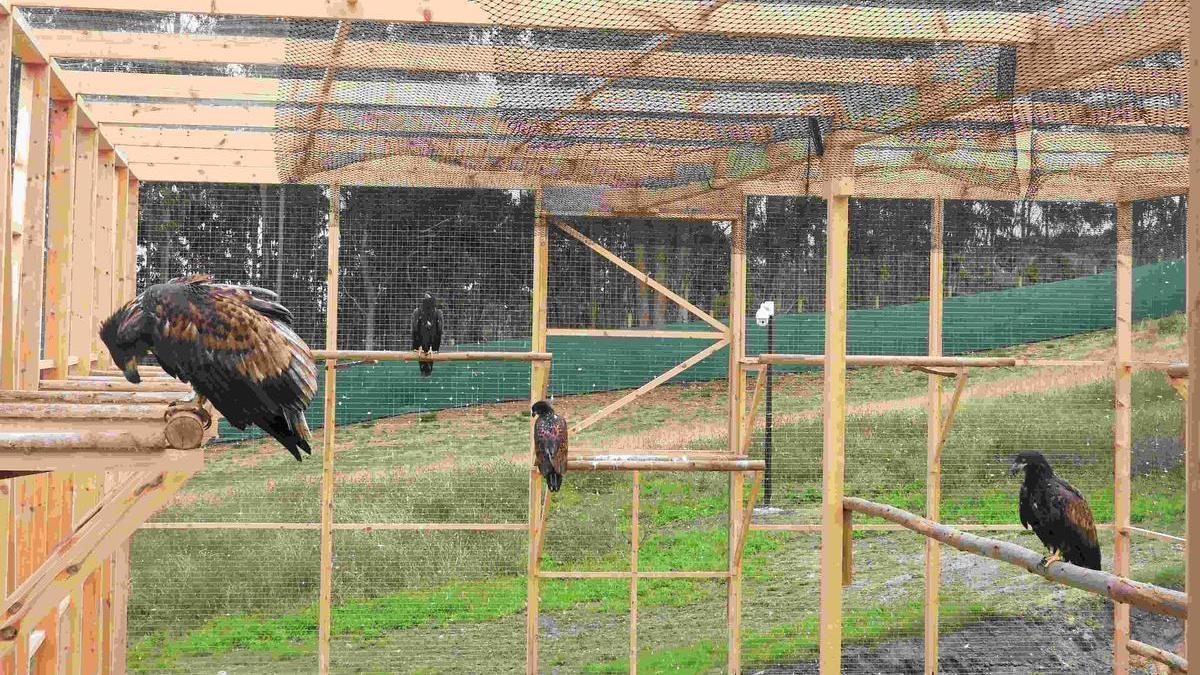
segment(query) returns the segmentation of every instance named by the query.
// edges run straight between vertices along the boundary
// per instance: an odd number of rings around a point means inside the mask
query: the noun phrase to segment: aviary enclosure
[[[0,111],[4,231],[0,493],[3,672],[1139,672],[1185,672],[1200,643],[1184,623],[1200,561],[1184,555],[1199,455],[1188,355],[1197,348],[1195,267],[1200,221],[1189,213],[1189,4],[1183,0],[906,0],[890,3],[813,0],[291,0],[163,0],[25,0],[0,2]],[[194,271],[277,289],[324,368],[324,387],[308,413],[321,447],[301,465],[261,439],[163,411],[189,390],[161,374],[125,384],[94,333],[98,321],[145,286]],[[1036,448],[1089,500],[1099,524],[1104,574],[1053,567],[1030,575],[1043,547],[1018,524],[1012,456]],[[571,423],[571,461],[564,488],[550,499],[531,463],[529,403],[548,396]],[[421,378],[409,342],[409,315],[428,291],[446,312],[446,337],[431,376]]]

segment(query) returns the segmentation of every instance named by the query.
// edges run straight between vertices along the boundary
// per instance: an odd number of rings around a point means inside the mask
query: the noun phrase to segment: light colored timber
[[[747,538],[749,534],[753,514],[760,492],[765,471],[755,471],[751,491],[746,503],[743,508],[737,530],[736,546],[733,547],[734,557],[734,568],[740,570]],[[740,493],[737,496],[740,501],[742,497]]]
[[[185,392],[67,392],[42,391],[0,391],[0,404],[31,402],[73,404],[124,404],[131,405],[154,404],[165,404],[188,397]]]
[[[86,358],[92,351],[92,341],[95,274],[94,270],[96,229],[96,188],[98,173],[98,131],[94,129],[79,129],[76,134],[74,179],[75,183],[70,259],[71,267],[71,285],[69,289],[70,309],[70,353],[79,357],[81,361],[71,369],[72,374],[89,375],[91,367],[90,360]]]
[[[1168,543],[1181,544],[1186,544],[1185,538],[1138,527],[1134,526],[1130,526],[1125,529],[1132,534],[1136,534]]]
[[[596,456],[586,459],[569,459],[567,468],[572,471],[723,471],[736,472],[765,470],[765,463],[761,460],[737,459],[689,459],[685,457],[673,458],[640,459],[635,456]]]
[[[632,0],[621,5],[622,12],[598,11],[563,12],[553,0],[536,0],[506,6],[504,25],[526,28],[641,31],[659,33],[666,25],[679,32],[717,32],[729,35],[887,39],[918,41],[960,41],[1019,45],[1040,37],[1036,15],[995,11],[962,11],[856,6],[788,5],[754,2],[733,2],[705,12],[703,7],[658,0]],[[317,19],[350,19],[400,23],[435,23],[478,26],[494,24],[494,17],[470,0],[446,0],[433,7],[416,0],[347,0],[328,2],[321,0],[216,0],[171,0],[154,4],[153,11]],[[18,6],[146,12],[145,5],[133,0],[19,0]]]
[[[126,239],[124,244],[126,252],[125,262],[127,271],[123,297],[128,300],[135,296],[136,282],[136,258],[134,254],[137,245],[139,221],[140,182],[130,170],[127,191],[127,224],[125,234]]]
[[[48,154],[47,150],[49,107],[49,68],[43,64],[23,64],[21,70],[13,175],[13,189],[11,205],[11,229],[14,235],[13,275],[19,281],[16,301],[19,311],[13,313],[19,349],[15,387],[27,390],[36,389],[40,374],[36,366],[41,354],[42,327],[41,308],[44,286],[44,271],[43,267],[46,203],[42,196],[46,190]]]
[[[102,149],[98,153],[95,205],[95,217],[94,292],[91,316],[92,324],[90,331],[91,344],[89,351],[97,356],[95,367],[111,367],[111,356],[99,337],[100,324],[113,312],[113,293],[114,267],[117,254],[116,231],[116,151]]]
[[[1185,524],[1187,541],[1200,542],[1200,402],[1181,392],[1184,398],[1185,483],[1187,487]],[[1200,107],[1192,93],[1200,91],[1200,30],[1189,30],[1181,45],[1186,58],[1184,86],[1189,115],[1188,136],[1188,153],[1190,157],[1200,157]],[[1185,303],[1187,321],[1186,342],[1186,363],[1200,362],[1200,279],[1194,274],[1186,274]],[[1185,545],[1185,590],[1189,592],[1188,611],[1200,616],[1200,557],[1190,545]],[[1188,209],[1186,216],[1186,269],[1193,270],[1200,268],[1200,209]],[[1184,627],[1185,656],[1188,663],[1200,663],[1200,621],[1187,621]],[[1200,195],[1200,161],[1189,164],[1189,195]],[[1188,368],[1186,380],[1188,390],[1200,389],[1200,368],[1195,373]],[[1187,10],[1190,17],[1200,17],[1200,0],[1188,0]]]
[[[740,421],[740,450],[739,455],[748,455],[753,430],[758,408],[761,401],[766,379],[766,368],[759,368],[755,379],[755,383],[749,404],[744,415]]]
[[[630,675],[636,675],[638,663],[638,580],[639,566],[638,559],[640,532],[640,472],[633,471],[632,478],[630,520],[631,532],[630,575],[630,592],[629,667]]]
[[[969,371],[961,369],[956,377],[956,386],[949,403],[947,411],[939,429],[937,453],[940,456],[953,425],[969,376]]]
[[[539,576],[543,578],[572,579],[627,579],[633,577],[633,573],[625,570],[603,571],[584,571],[542,570]],[[638,571],[636,577],[646,579],[726,579],[730,576],[728,571],[684,571]]]
[[[845,359],[848,366],[915,366],[961,368],[970,367],[1014,367],[1018,364],[1016,358],[1002,357],[973,357],[882,355],[847,355]],[[822,355],[792,354],[759,354],[758,363],[778,365],[802,365],[819,366],[824,364],[826,357]]]
[[[1113,371],[1114,391],[1113,455],[1114,469],[1113,505],[1114,536],[1113,573],[1123,578],[1131,575],[1131,543],[1128,530],[1131,518],[1132,381],[1132,371],[1128,364],[1133,355],[1132,320],[1133,290],[1133,227],[1132,204],[1128,202],[1117,203],[1115,295],[1115,362]],[[1113,675],[1126,675],[1129,671],[1129,644],[1131,637],[1130,607],[1121,603],[1113,603]]]
[[[331,609],[333,578],[333,534],[334,514],[336,419],[337,404],[336,393],[336,357],[325,356],[324,419],[322,455],[320,554],[320,567],[318,610],[318,668],[320,675],[329,673],[332,627]],[[328,187],[329,196],[327,262],[327,306],[325,347],[336,354],[337,349],[340,230],[341,197],[339,184]]]
[[[121,470],[181,469],[202,466],[202,451],[167,448],[161,431],[147,439],[126,433],[86,434],[66,432],[0,433],[0,460],[7,471],[27,471],[31,472],[66,471],[99,472]]]
[[[503,531],[527,531],[528,523],[333,523],[333,530],[362,532],[385,531],[474,531],[480,532]],[[192,530],[318,530],[322,527],[320,522],[303,523],[256,522],[149,522],[141,525],[139,529]]]
[[[45,274],[44,343],[46,356],[53,364],[52,378],[64,379],[68,372],[72,274],[72,232],[74,223],[77,107],[73,100],[54,100],[51,104],[49,123],[49,158],[46,265]]]
[[[751,530],[762,531],[792,532],[801,533],[820,533],[822,526],[818,523],[756,523],[751,526]],[[956,529],[967,531],[1021,531],[1025,529],[1020,524],[1002,523],[1000,524],[955,524]],[[888,523],[859,523],[854,528],[861,531],[898,531],[906,528],[899,525]],[[1097,524],[1097,529],[1111,529],[1111,524]]]
[[[560,229],[602,257],[613,263],[632,276],[673,302],[687,310],[695,316],[723,333],[728,333],[729,328],[725,325],[687,300],[612,252],[592,240],[562,220],[554,218],[553,222]]]
[[[0,628],[0,653],[6,653],[13,648],[13,641],[29,624],[38,620],[79,586],[131,535],[138,525],[166,502],[186,481],[191,473],[186,471],[136,472],[122,487],[106,497],[99,510],[75,532],[56,546],[39,569],[15,589],[5,600],[5,610]]]
[[[320,349],[311,351],[315,360],[331,360],[402,361],[551,361],[552,354],[542,351],[520,352],[488,351],[470,352],[442,352],[424,355],[414,351],[381,351],[359,350]]]
[[[541,513],[543,482],[536,467],[537,455],[534,428],[535,421],[531,416],[529,430],[529,472],[527,588],[526,623],[526,674],[531,675],[538,673],[540,597],[540,579],[541,573],[540,556],[545,522]],[[532,245],[532,259],[533,279],[531,305],[531,350],[545,352],[547,347],[549,256],[549,225],[544,209],[544,192],[539,188],[534,191],[534,215]],[[531,362],[531,379],[530,398],[531,404],[544,398],[549,391],[550,363],[546,361]]]
[[[709,346],[651,380],[636,389],[591,415],[571,428],[570,433],[575,434],[580,433],[611,414],[648,393],[684,371],[702,361],[717,351],[729,344],[727,340],[722,339]]]
[[[931,235],[929,257],[928,355],[935,358],[942,356],[943,342],[944,282],[943,258],[944,199],[934,199],[931,203]],[[941,480],[941,461],[944,438],[942,434],[942,378],[931,374],[927,383],[927,421],[926,516],[935,521],[940,520]],[[940,584],[941,580],[941,547],[935,540],[926,540],[925,545],[923,614],[924,628],[924,675],[936,675],[938,660]]]
[[[624,338],[629,337],[667,339],[689,339],[720,340],[726,338],[726,333],[713,331],[687,331],[636,329],[586,329],[564,328],[548,328],[547,335],[551,337],[615,337]]]
[[[1162,664],[1170,668],[1172,673],[1188,673],[1188,662],[1182,657],[1163,649],[1135,640],[1130,639],[1127,643],[1128,652]]]
[[[747,216],[730,221],[730,278],[728,336],[728,450],[731,455],[740,454],[743,447],[743,422],[746,416],[746,375],[740,359],[745,355],[746,291],[747,276],[746,249]],[[726,671],[730,673],[741,673],[742,553],[747,533],[745,527],[750,514],[744,511],[743,495],[744,485],[744,472],[730,472],[728,479],[729,500],[728,541],[729,580],[727,586],[727,621],[728,625]],[[756,481],[751,498],[756,499],[759,485]]]
[[[164,404],[97,403],[71,403],[52,401],[44,402],[0,402],[0,420],[13,419],[48,418],[52,420],[141,420],[161,422],[166,408]]]
[[[190,385],[175,381],[145,381],[135,385],[126,380],[107,380],[42,380],[40,388],[45,391],[101,391],[124,392],[187,392],[191,391]]]
[[[11,389],[15,386],[18,352],[15,323],[18,312],[16,284],[20,282],[12,264],[19,263],[18,242],[14,237],[12,226],[13,216],[11,206],[13,179],[12,173],[14,161],[13,146],[9,143],[0,143],[0,388]],[[13,19],[8,13],[0,17],[0,138],[12,138],[13,125],[12,112]],[[6,545],[0,540],[0,549]],[[0,523],[8,521],[0,518]],[[0,586],[4,577],[0,576]]]
[[[830,181],[827,202],[826,288],[825,293],[826,316],[824,357],[819,362],[824,366],[822,482],[823,487],[819,621],[819,662],[821,675],[836,675],[841,672],[842,618],[841,575],[842,565],[843,511],[846,392],[846,351],[848,263],[849,198],[843,193],[846,187],[845,181]],[[761,357],[763,363],[774,363]]]
[[[129,246],[128,235],[129,221],[129,171],[127,167],[118,166],[115,171],[116,186],[115,201],[115,240],[114,275],[110,308],[114,310],[122,306],[132,298],[126,297],[126,289],[136,276],[135,246]],[[106,369],[101,367],[94,372],[105,373]]]
[[[845,498],[844,503],[847,509],[884,519],[962,551],[1006,562],[1055,582],[1096,594],[1152,612],[1182,618],[1187,618],[1187,597],[1184,593],[1061,562],[1052,564],[1046,568],[1041,567],[1042,555],[1030,549],[1011,543],[969,534],[888,505],[855,498]]]

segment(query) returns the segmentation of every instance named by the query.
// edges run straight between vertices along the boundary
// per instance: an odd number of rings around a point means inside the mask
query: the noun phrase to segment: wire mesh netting
[[[848,352],[858,355],[925,355],[930,350],[931,250],[942,250],[942,353],[1091,363],[971,370],[955,404],[956,372],[942,372],[940,419],[929,419],[929,374],[900,367],[851,367],[847,390],[845,493],[927,514],[929,429],[947,430],[941,451],[940,518],[1042,551],[1037,538],[1016,530],[1018,481],[1006,472],[1017,451],[1038,449],[1087,500],[1102,527],[1114,521],[1114,330],[1118,202],[1133,202],[1134,360],[1132,387],[1133,525],[1178,536],[1183,529],[1182,404],[1159,366],[1183,358],[1184,200],[1187,174],[1182,4],[1157,0],[622,2],[480,0],[451,10],[432,4],[418,20],[383,9],[365,19],[291,18],[21,8],[43,39],[86,44],[84,31],[118,35],[111,49],[59,60],[96,118],[141,171],[240,175],[243,184],[142,182],[138,288],[193,271],[277,289],[310,347],[325,347],[330,190],[340,189],[338,348],[411,352],[412,311],[429,292],[444,312],[443,352],[526,352],[533,346],[535,209],[541,204],[549,239],[548,316],[552,403],[572,424],[572,456],[669,454],[703,458],[730,452],[727,324],[737,293],[730,253],[746,254],[746,353],[821,354],[825,347],[827,185],[849,176]],[[347,363],[337,374],[332,671],[505,672],[524,668],[529,501],[529,363],[486,359],[436,362],[428,378],[412,360]],[[273,444],[223,426],[204,468],[156,519],[158,527],[134,538],[130,665],[139,671],[306,671],[315,669],[320,463],[295,464]],[[783,365],[749,375],[744,397],[758,403],[746,452],[769,465],[745,544],[741,636],[743,669],[772,673],[816,671],[823,437],[821,368]],[[540,579],[539,666],[546,672],[618,672],[629,668],[630,580],[599,577],[629,571],[634,540],[630,475],[575,471],[551,501],[541,567],[593,577]],[[945,549],[941,562],[941,672],[1097,672],[1111,668],[1112,606],[998,563]],[[923,671],[925,543],[910,533],[861,528],[855,535],[855,581],[844,590],[843,669],[850,673]],[[725,473],[641,474],[637,569],[648,572],[728,570],[731,484]],[[720,672],[726,665],[729,632],[724,579],[639,579],[636,657],[644,671]],[[1134,538],[1134,578],[1180,587],[1182,556],[1173,538]],[[1179,626],[1136,613],[1134,637],[1174,650]],[[1113,533],[1101,527],[1104,568],[1113,569]],[[118,47],[123,41],[164,46],[163,54]],[[768,327],[754,317],[766,300],[776,309]],[[314,431],[326,421],[319,403],[308,410]]]

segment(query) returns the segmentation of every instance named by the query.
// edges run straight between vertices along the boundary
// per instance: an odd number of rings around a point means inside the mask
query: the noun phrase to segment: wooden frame
[[[94,304],[96,228],[96,190],[98,175],[99,135],[97,130],[80,128],[76,135],[75,180],[73,220],[71,231],[71,251],[70,255],[72,278],[69,295],[71,311],[70,320],[70,353],[80,360],[71,370],[71,374],[86,376],[91,372],[92,337]]]
[[[942,327],[944,298],[943,255],[944,201],[937,198],[931,202],[929,277],[928,354],[931,358],[942,357]],[[926,516],[935,521],[940,520],[941,478],[941,450],[943,446],[941,402],[941,377],[931,374],[928,378],[927,417]],[[937,671],[939,627],[939,594],[941,579],[941,547],[935,540],[927,540],[925,544],[924,633],[924,670],[926,675],[935,675]]]
[[[1189,542],[1200,541],[1200,400],[1187,397],[1185,401],[1185,467],[1188,490],[1186,505],[1187,538]],[[1200,107],[1191,93],[1200,91],[1200,31],[1191,26],[1183,43],[1186,71],[1185,90],[1189,116],[1188,154],[1200,157]],[[1186,276],[1187,338],[1186,352],[1189,365],[1200,362],[1200,282],[1194,273]],[[1185,588],[1188,592],[1188,611],[1194,616],[1200,616],[1200,558],[1193,549],[1190,554],[1185,554]],[[1200,209],[1190,209],[1187,214],[1186,229],[1186,265],[1193,270],[1200,264]],[[1189,663],[1200,663],[1200,620],[1186,623],[1184,636],[1186,656]],[[1192,162],[1189,169],[1189,194],[1200,195],[1200,162]],[[1200,391],[1200,367],[1188,368],[1187,383],[1189,391]],[[1200,0],[1188,0],[1187,7],[1191,16],[1200,16]]]
[[[334,500],[335,479],[334,466],[336,435],[336,359],[327,357],[325,363],[325,391],[322,454],[320,555],[321,563],[318,615],[318,670],[321,675],[328,675],[330,664],[330,644],[332,631],[333,543]],[[329,188],[329,205],[327,251],[327,305],[325,348],[336,353],[338,321],[340,226],[340,186],[332,184]]]
[[[36,262],[43,259],[46,204],[40,196],[46,188],[47,174],[47,147],[50,92],[49,67],[43,64],[22,63],[13,175],[11,230],[13,237],[11,257],[14,282],[20,279],[14,303],[20,309],[12,314],[16,324],[13,328],[19,347],[14,386],[21,389],[35,389],[40,375],[37,363],[41,354],[41,336],[42,324],[40,303],[27,300],[42,297],[44,285],[44,267]]]
[[[1131,544],[1128,529],[1131,523],[1132,381],[1131,361],[1133,354],[1132,329],[1133,281],[1133,236],[1132,203],[1122,202],[1117,204],[1116,232],[1115,329],[1114,399],[1114,439],[1113,456],[1114,476],[1113,507],[1114,536],[1113,573],[1122,577],[1129,577],[1131,568]],[[1126,675],[1129,671],[1130,611],[1129,604],[1113,603],[1113,675]]]
[[[71,268],[72,228],[74,223],[77,116],[77,105],[72,100],[54,100],[51,105],[50,118],[50,158],[48,188],[48,245],[46,253],[45,289],[46,297],[44,316],[45,344],[45,356],[53,362],[53,379],[65,379],[68,374],[68,359],[70,355],[71,301],[70,289],[73,279]]]

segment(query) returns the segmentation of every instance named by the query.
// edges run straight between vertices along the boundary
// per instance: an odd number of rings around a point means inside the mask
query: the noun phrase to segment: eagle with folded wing
[[[228,422],[240,430],[252,424],[270,434],[299,461],[303,452],[311,455],[310,434],[304,414],[317,389],[316,368],[309,348],[291,327],[293,317],[274,292],[262,288],[216,283],[210,275],[193,275],[151,286],[102,323],[99,335],[129,382],[139,383],[138,357],[151,352],[167,374],[192,386],[197,396],[190,402],[203,412],[203,401],[208,399]]]

